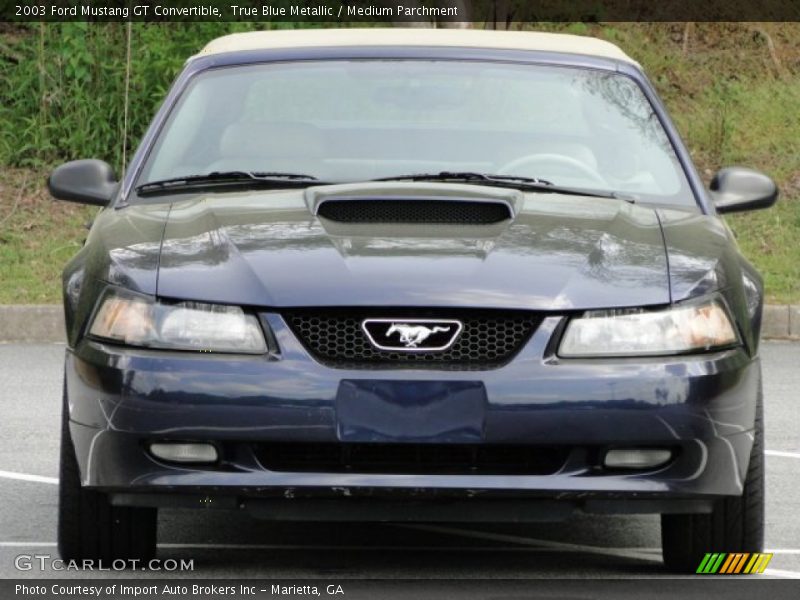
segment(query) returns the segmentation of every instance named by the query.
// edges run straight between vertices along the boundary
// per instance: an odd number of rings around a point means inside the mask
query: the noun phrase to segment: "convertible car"
[[[453,30],[353,29],[244,33],[216,39],[187,61],[119,182],[108,164],[94,159],[64,163],[49,176],[49,192],[58,199],[101,206],[85,245],[64,269],[63,288],[68,338],[65,365],[58,538],[62,558],[143,560],[155,554],[158,507],[232,508],[275,520],[518,522],[568,519],[573,513],[661,514],[664,562],[671,570],[694,571],[705,552],[756,552],[762,549],[764,499],[762,390],[758,346],[763,294],[762,278],[742,256],[721,214],[773,205],[778,191],[769,177],[742,167],[723,168],[706,188],[641,66],[617,47],[599,39],[542,33]]]

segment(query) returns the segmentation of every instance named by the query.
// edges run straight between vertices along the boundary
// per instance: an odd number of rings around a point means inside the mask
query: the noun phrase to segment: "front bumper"
[[[563,360],[552,354],[549,344],[561,318],[546,318],[520,353],[504,367],[483,371],[333,369],[313,360],[277,314],[265,315],[282,350],[279,358],[224,356],[141,350],[83,341],[67,352],[66,366],[70,429],[85,486],[108,491],[117,504],[244,507],[274,515],[347,515],[368,520],[374,506],[387,505],[387,516],[396,501],[406,502],[400,514],[408,514],[408,500],[445,499],[467,508],[430,509],[434,521],[445,515],[474,515],[481,502],[488,501],[487,514],[498,513],[496,501],[520,508],[506,511],[506,517],[521,521],[519,514],[560,513],[562,506],[600,512],[702,512],[717,496],[740,495],[751,448],[756,399],[760,388],[760,364],[742,349],[674,358]],[[377,421],[376,431],[359,430],[367,443],[372,432],[383,442],[510,444],[568,448],[567,460],[553,473],[531,475],[290,472],[264,469],[252,448],[265,442],[334,443],[353,440],[342,425],[341,382],[434,382],[444,388],[463,389],[464,381],[483,386],[486,398],[477,423],[469,422],[456,433],[437,417],[425,423],[417,436],[400,418],[392,440],[392,418]],[[182,466],[160,462],[147,453],[146,443],[153,440],[208,441],[223,449],[223,460],[211,467]],[[609,471],[598,464],[597,457],[605,448],[624,447],[673,447],[677,457],[665,467],[643,472]],[[364,414],[385,409],[364,404]]]

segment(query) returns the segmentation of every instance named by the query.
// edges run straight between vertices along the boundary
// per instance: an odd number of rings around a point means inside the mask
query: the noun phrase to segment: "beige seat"
[[[287,171],[312,175],[319,174],[321,162],[325,155],[324,137],[320,129],[306,123],[250,122],[235,122],[227,127],[220,139],[220,158],[211,165],[211,170],[220,170]]]

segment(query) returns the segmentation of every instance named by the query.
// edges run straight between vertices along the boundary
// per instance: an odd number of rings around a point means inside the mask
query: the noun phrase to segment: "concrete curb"
[[[62,305],[49,304],[45,305],[0,305],[0,342],[65,342],[65,332],[64,311]]]
[[[65,326],[62,305],[0,305],[0,342],[65,342]],[[762,339],[787,339],[800,340],[800,305],[765,305],[762,329]]]

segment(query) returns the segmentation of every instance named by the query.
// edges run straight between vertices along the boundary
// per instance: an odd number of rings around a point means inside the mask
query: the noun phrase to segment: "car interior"
[[[299,67],[301,77],[287,69],[263,77],[235,75],[229,86],[223,81],[199,82],[185,98],[154,153],[156,158],[142,182],[171,177],[222,171],[289,172],[311,175],[323,181],[347,182],[409,174],[465,171],[541,178],[561,186],[675,196],[685,189],[676,168],[676,159],[667,141],[658,138],[658,123],[651,113],[635,118],[608,108],[608,99],[597,100],[598,93],[574,90],[564,81],[545,79],[522,86],[527,93],[528,103],[494,98],[499,85],[513,85],[507,74],[493,75],[486,80],[430,82],[427,78],[374,81],[343,68],[316,77]]]

